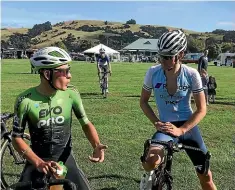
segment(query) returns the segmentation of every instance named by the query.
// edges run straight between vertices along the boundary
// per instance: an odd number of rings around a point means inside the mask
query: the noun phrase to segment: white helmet
[[[163,56],[174,56],[176,55],[187,48],[187,42],[186,35],[180,30],[172,30],[174,31],[170,31],[166,32],[159,38],[157,46],[158,48],[158,54],[162,55]]]
[[[105,49],[104,48],[100,48],[99,51],[101,53],[105,53]]]
[[[64,50],[60,48],[56,47],[47,47],[40,49],[36,52],[34,54],[30,59],[30,61],[36,71],[37,71],[40,69],[49,69],[58,67],[62,65],[66,64],[72,60],[68,53]]]

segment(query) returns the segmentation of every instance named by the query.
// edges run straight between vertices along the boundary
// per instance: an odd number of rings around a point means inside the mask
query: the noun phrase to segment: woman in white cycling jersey
[[[153,136],[152,139],[163,141],[168,141],[172,140],[183,144],[200,148],[205,154],[193,151],[186,151],[196,169],[197,175],[200,181],[201,186],[203,190],[216,190],[216,187],[213,182],[212,177],[212,173],[210,170],[205,174],[201,171],[199,166],[203,166],[205,163],[205,155],[207,151],[206,147],[199,130],[198,124],[206,114],[206,104],[200,76],[196,69],[180,64],[180,60],[184,57],[184,52],[187,47],[187,42],[186,35],[180,30],[175,30],[164,33],[160,38],[157,45],[161,65],[152,66],[147,72],[141,94],[140,103],[141,108],[146,116],[153,124],[157,131]],[[140,185],[140,190],[147,190],[149,186],[148,180],[152,173],[151,171],[159,165],[164,160],[164,153],[161,146],[151,146],[145,163],[142,164],[147,173],[143,175]],[[152,90],[154,93],[155,101],[158,109],[159,117],[157,117],[148,103]],[[191,92],[193,94],[196,105],[196,109],[193,113],[190,102]]]

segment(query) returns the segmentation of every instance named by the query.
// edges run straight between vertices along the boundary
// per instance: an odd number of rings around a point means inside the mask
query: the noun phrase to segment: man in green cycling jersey
[[[66,177],[75,183],[79,189],[85,190],[90,189],[88,181],[83,173],[78,167],[73,156],[71,135],[72,111],[78,119],[87,138],[90,142],[94,150],[92,156],[88,158],[93,162],[104,162],[104,151],[108,146],[101,144],[96,130],[93,124],[88,119],[85,112],[80,95],[77,90],[69,85],[71,77],[70,68],[68,64],[71,60],[71,59],[67,52],[57,47],[47,47],[37,51],[30,60],[34,67],[40,74],[41,83],[38,86],[30,88],[19,95],[16,100],[15,107],[15,116],[13,122],[13,132],[12,134],[14,147],[21,155],[27,159],[27,162],[21,176],[20,181],[30,181],[34,182],[39,179],[45,177],[45,174],[51,174],[53,165],[55,165],[55,162],[62,161],[68,169]],[[27,122],[31,139],[31,148],[24,142],[22,138]]]

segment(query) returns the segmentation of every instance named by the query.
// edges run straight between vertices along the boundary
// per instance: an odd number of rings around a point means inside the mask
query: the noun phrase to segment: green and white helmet
[[[72,61],[72,60],[68,53],[64,50],[58,47],[47,47],[40,49],[36,52],[34,54],[30,59],[30,61],[35,71],[38,71],[40,69],[52,69],[68,63]]]

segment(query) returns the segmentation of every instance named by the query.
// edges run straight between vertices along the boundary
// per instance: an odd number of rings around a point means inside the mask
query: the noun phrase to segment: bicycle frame
[[[6,120],[7,120],[14,116],[14,114],[6,114],[5,119],[1,118],[1,140],[6,139],[7,139],[9,143],[8,147],[10,152],[10,155],[12,155],[15,161],[15,164],[23,164],[24,162],[24,160],[17,154],[15,154],[14,148],[12,144],[11,145],[12,139],[12,130],[10,131],[7,130],[6,124]],[[0,116],[3,117],[4,117],[4,113],[3,115]]]
[[[12,131],[9,131],[7,130],[5,122],[1,121],[1,140],[4,139],[8,139],[11,143],[12,139],[11,135]]]
[[[12,131],[8,131],[6,125],[6,121],[14,116],[14,114],[12,113],[3,113],[5,114],[1,114],[1,140],[4,139],[8,139],[9,142],[13,141],[12,140],[12,136],[11,138]]]
[[[173,160],[173,156],[174,152],[179,152],[180,150],[184,150],[189,149],[197,151],[202,152],[202,150],[198,148],[184,145],[182,144],[175,143],[172,141],[167,142],[154,140],[149,139],[149,140],[146,141],[144,145],[144,153],[142,157],[141,155],[141,160],[142,162],[146,161],[148,153],[149,148],[151,144],[156,144],[165,146],[164,147],[164,152],[166,149],[167,153],[165,154],[165,158],[166,158],[163,163],[161,163],[158,167],[154,169],[157,176],[155,184],[161,183],[160,182],[160,181],[163,175],[171,184],[173,180],[173,179],[171,175],[172,164]],[[209,167],[209,162],[211,155],[209,151],[208,151],[205,156],[205,163],[204,168],[202,168],[203,173],[208,173]]]
[[[105,98],[107,95],[106,93],[108,92],[106,92],[107,88],[108,83],[107,85],[108,82],[107,77],[108,79],[108,73],[111,73],[109,71],[107,72],[99,72],[103,74],[101,80],[102,84],[101,82],[101,86],[102,92]]]
[[[67,179],[53,179],[45,178],[42,180],[37,181],[34,185],[32,182],[19,182],[10,186],[5,190],[11,190],[16,188],[23,189],[28,189],[32,190],[41,189],[49,189],[49,187],[56,185],[64,185],[64,189],[68,190],[77,190],[77,188],[75,184],[71,181]],[[37,188],[32,187],[34,186],[37,186]]]

